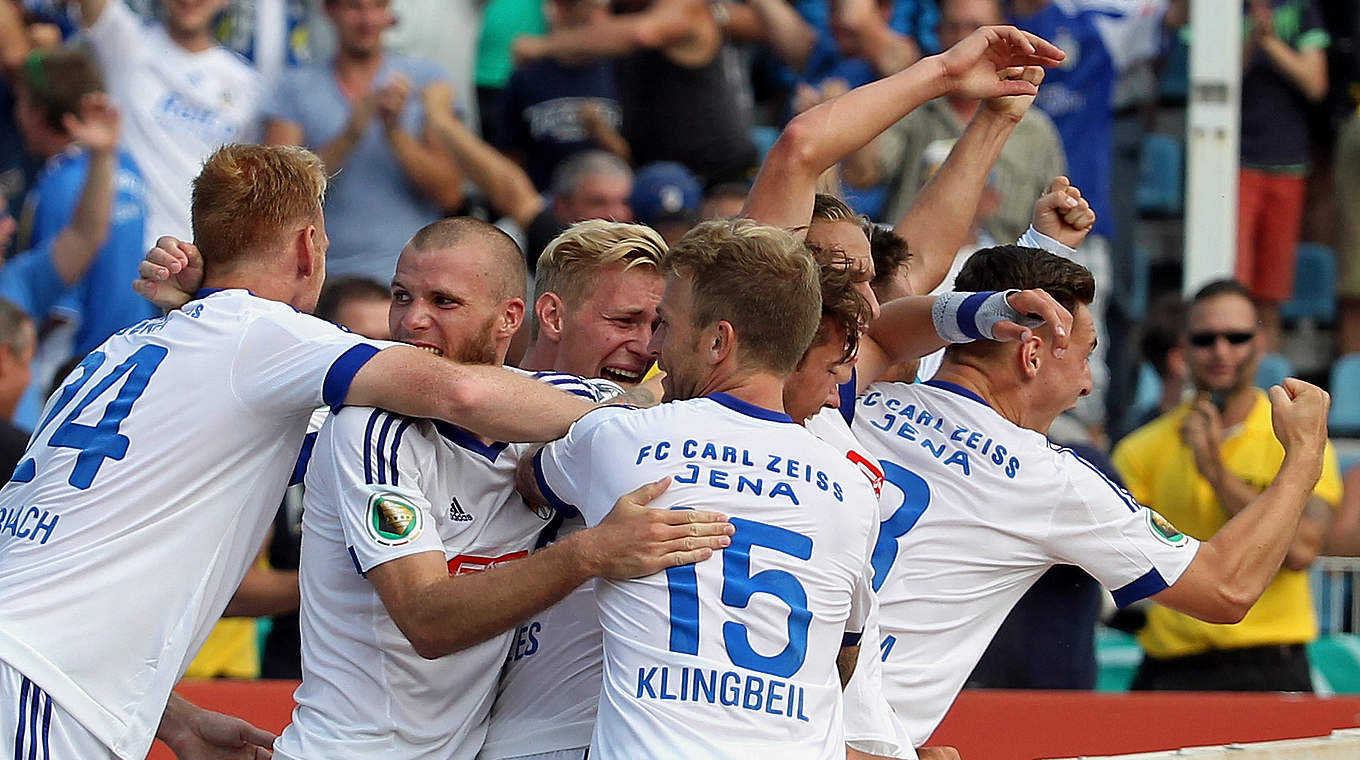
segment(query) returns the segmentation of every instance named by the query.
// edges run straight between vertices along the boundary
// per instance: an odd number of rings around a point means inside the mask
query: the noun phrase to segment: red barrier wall
[[[1326,735],[1335,729],[1360,726],[1360,697],[1320,697],[1267,694],[1202,694],[1163,693],[1117,694],[1077,692],[965,691],[930,742],[958,746],[965,760],[1027,760],[1154,751],[1188,746],[1271,740]],[[177,690],[196,704],[245,718],[260,727],[279,733],[289,720],[296,681],[184,681]],[[171,760],[173,755],[158,743],[149,756],[150,760]]]

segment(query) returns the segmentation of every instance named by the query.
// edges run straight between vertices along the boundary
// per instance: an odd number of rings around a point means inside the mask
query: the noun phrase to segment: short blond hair
[[[624,271],[637,267],[648,267],[659,272],[662,259],[668,249],[660,233],[645,225],[594,219],[574,223],[549,243],[537,261],[534,302],[546,293],[553,292],[561,298],[567,312],[577,308],[593,287],[596,272],[620,266]],[[537,337],[539,326],[536,316],[532,324],[532,336]]]
[[[205,269],[230,268],[258,253],[261,248],[277,244],[282,236],[300,225],[309,224],[319,219],[327,180],[323,164],[316,155],[301,147],[230,144],[220,148],[209,157],[193,182],[191,215],[194,241],[203,255]]]
[[[662,264],[662,272],[691,280],[693,297],[692,326],[701,330],[724,320],[731,324],[739,337],[739,363],[746,368],[758,368],[786,375],[794,370],[812,342],[820,323],[822,307],[819,267],[804,243],[785,230],[743,219],[702,222],[670,249]]]

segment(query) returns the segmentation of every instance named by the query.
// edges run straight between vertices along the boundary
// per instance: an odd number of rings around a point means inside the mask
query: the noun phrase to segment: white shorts
[[[0,760],[116,760],[115,755],[34,683],[7,663],[0,662]]]

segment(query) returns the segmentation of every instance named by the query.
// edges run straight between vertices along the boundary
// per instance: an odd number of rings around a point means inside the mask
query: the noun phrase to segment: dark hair
[[[84,95],[104,90],[98,66],[83,48],[70,46],[48,51],[35,51],[29,54],[17,72],[20,83],[48,127],[64,133],[63,116],[76,113]]]
[[[1089,304],[1094,300],[1095,286],[1093,275],[1086,268],[1070,260],[1042,250],[1012,244],[992,247],[975,252],[965,263],[955,280],[954,291],[997,291],[1011,289],[1043,289],[1068,311],[1075,309],[1078,303]]]
[[[1092,274],[1084,267],[1070,260],[1042,250],[1012,244],[992,247],[975,252],[965,263],[955,280],[954,287],[955,291],[1000,291],[1010,289],[1042,289],[1067,310],[1074,312],[1078,304],[1091,304],[1095,294],[1095,283]],[[954,344],[948,348],[949,352],[966,352],[975,354],[990,351],[996,344],[990,341],[977,341],[973,343]]]
[[[870,226],[869,237],[870,248],[876,275],[870,284],[875,291],[891,279],[900,268],[909,263],[912,257],[906,240],[897,234],[890,226],[883,224],[874,224]]]
[[[376,281],[365,277],[342,277],[327,280],[321,292],[315,311],[316,316],[325,320],[335,322],[344,306],[352,301],[375,300],[386,302],[390,299],[389,289]]]
[[[861,334],[861,326],[868,323],[871,313],[867,301],[855,285],[860,272],[851,266],[852,262],[843,253],[807,244],[819,268],[819,280],[822,302],[821,321],[811,345],[816,346],[827,340],[832,328],[839,327],[846,337],[842,361],[848,361],[856,354]]]
[[[1198,290],[1189,301],[1189,306],[1194,306],[1208,299],[1224,295],[1237,295],[1252,302],[1251,294],[1246,287],[1237,280],[1229,278],[1225,278],[1209,282]]]

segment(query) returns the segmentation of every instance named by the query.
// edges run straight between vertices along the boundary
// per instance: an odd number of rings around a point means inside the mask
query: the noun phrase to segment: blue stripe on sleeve
[[[308,433],[304,438],[292,475],[289,482],[290,486],[302,483],[305,477],[306,472],[315,444],[318,433]]]
[[[404,419],[394,434],[391,449],[391,458],[390,465],[392,485],[399,486],[399,472],[397,467],[398,459],[398,454],[402,436],[406,430],[414,421],[410,419]]]
[[[26,708],[29,697],[30,681],[24,676],[19,697],[16,734],[13,757],[18,758],[22,756],[22,751],[26,726],[24,719],[26,712]]]
[[[957,325],[962,332],[973,340],[984,340],[988,339],[978,329],[976,323],[976,314],[985,300],[996,292],[994,291],[982,291],[967,297],[960,306],[956,314]]]
[[[359,344],[350,348],[334,361],[328,371],[323,384],[323,403],[337,411],[343,405],[354,377],[362,366],[379,352],[378,348],[370,344]]]
[[[543,474],[542,461],[543,448],[541,448],[533,455],[533,471],[536,483],[540,492],[554,510],[569,517],[573,517],[581,514],[577,508],[565,502],[552,491]]]
[[[379,410],[374,410],[371,414],[367,425],[364,437],[364,458],[365,484],[373,484],[372,451],[372,441],[373,431],[378,417],[383,413]]]
[[[50,720],[52,709],[52,703],[50,695],[45,694],[43,713],[42,740],[43,754],[44,760],[50,760],[49,738],[50,732]]]
[[[1143,507],[1126,490],[1114,482],[1100,469],[1087,460],[1074,450],[1064,447],[1057,447],[1058,451],[1068,454],[1074,459],[1096,474],[1121,500],[1132,512],[1136,512]]]
[[[389,476],[386,471],[387,459],[384,455],[384,451],[386,444],[387,435],[393,424],[394,418],[389,414],[385,414],[383,424],[374,444],[374,454],[377,461],[377,468],[376,481],[380,484],[388,484]]]
[[[1112,592],[1114,600],[1118,607],[1125,607],[1137,601],[1153,595],[1169,587],[1159,571],[1154,567],[1137,579],[1123,587]]]

